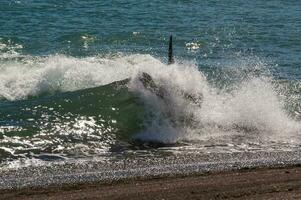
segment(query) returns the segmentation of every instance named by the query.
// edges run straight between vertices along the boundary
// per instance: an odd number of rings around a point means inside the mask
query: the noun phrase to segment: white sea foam
[[[103,58],[99,57],[75,58],[62,55],[57,55],[41,58],[29,58],[22,61],[3,61],[0,65],[0,97],[9,100],[25,99],[29,96],[38,95],[44,92],[65,91],[71,91],[98,86],[131,77],[132,81],[127,87],[138,94],[149,110],[149,115],[145,120],[145,129],[136,135],[138,139],[171,143],[183,140],[203,140],[214,137],[241,135],[258,138],[258,141],[265,140],[276,140],[283,139],[295,143],[300,141],[301,126],[299,121],[292,120],[284,108],[284,102],[277,94],[272,78],[267,76],[249,76],[238,83],[230,90],[221,90],[214,87],[206,80],[206,76],[200,72],[194,64],[179,64],[167,65],[152,56],[136,54],[132,55]],[[145,89],[137,79],[142,72],[146,72],[152,76],[156,84],[163,88],[166,94],[164,100]],[[190,94],[195,97],[201,97],[200,106],[183,97],[183,93]],[[257,63],[254,68],[260,68]]]
[[[9,59],[21,56],[19,52],[19,50],[23,49],[23,46],[21,44],[15,43],[14,43],[10,40],[4,42],[2,38],[0,38],[0,59]]]
[[[150,120],[146,122],[146,129],[138,134],[137,139],[156,141],[167,143],[172,143],[183,140],[202,140],[214,137],[223,137],[226,135],[234,135],[251,137],[259,142],[266,141],[286,141],[297,143],[300,141],[301,123],[290,118],[287,112],[284,108],[284,101],[279,96],[275,89],[275,86],[271,77],[265,75],[259,76],[246,76],[245,80],[238,82],[234,89],[230,90],[220,90],[210,85],[203,74],[192,64],[188,65],[176,64],[166,66],[161,63],[148,63],[139,68],[139,70],[149,73],[158,85],[163,88],[166,94],[163,100],[161,98],[146,90],[138,80],[139,75],[133,78],[130,88],[138,92],[145,103],[150,109]],[[200,97],[201,101],[201,106],[197,105],[190,100],[183,96],[183,93],[190,94],[195,97]],[[262,67],[259,63],[254,63],[255,71]]]
[[[64,56],[62,55],[57,55],[44,58],[33,58],[19,62],[14,61],[0,62],[0,98],[11,100],[25,99],[29,96],[38,95],[44,92],[65,91],[72,91],[80,89],[93,87],[110,83],[111,82],[129,77],[131,75],[134,68],[130,58],[125,57],[114,60],[103,58],[90,57],[82,59]]]

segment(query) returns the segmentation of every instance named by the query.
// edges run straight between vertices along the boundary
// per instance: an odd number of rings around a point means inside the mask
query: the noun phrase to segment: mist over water
[[[269,1],[258,1],[248,4],[243,1],[219,2],[175,1],[163,3],[130,1],[126,4],[121,2],[107,4],[102,2],[60,1],[46,2],[20,1],[4,1],[0,3],[0,97],[0,162],[4,165],[21,160],[31,160],[54,161],[95,157],[104,157],[143,151],[145,156],[154,152],[162,156],[167,152],[176,152],[187,151],[208,153],[212,152],[221,153],[268,151],[292,151],[300,149],[301,129],[300,38],[301,28],[299,22],[301,17],[298,7],[299,2]],[[164,99],[146,89],[140,80],[142,73],[148,73],[164,94]],[[174,33],[174,42],[175,64],[167,65],[168,38],[170,33]],[[130,78],[122,83],[118,82]]]

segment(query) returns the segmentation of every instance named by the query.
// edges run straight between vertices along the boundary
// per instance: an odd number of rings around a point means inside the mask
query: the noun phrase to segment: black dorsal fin
[[[169,43],[168,58],[168,64],[173,64],[174,62],[173,52],[172,39],[172,35],[170,35]]]

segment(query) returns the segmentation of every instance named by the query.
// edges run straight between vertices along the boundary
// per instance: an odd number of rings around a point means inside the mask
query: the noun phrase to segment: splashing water
[[[155,66],[142,68],[141,70],[150,73],[165,90],[169,94],[168,99],[163,101],[155,95],[145,91],[143,87],[133,84],[132,87],[141,94],[143,100],[150,109],[152,114],[153,119],[149,122],[147,130],[138,135],[138,139],[143,139],[171,143],[177,142],[179,140],[204,139],[210,137],[223,137],[224,134],[239,135],[243,135],[248,134],[252,137],[259,137],[258,139],[276,140],[285,138],[291,141],[293,135],[299,137],[299,133],[301,129],[300,123],[291,119],[288,115],[284,108],[284,101],[280,98],[275,89],[275,84],[271,77],[264,76],[254,77],[247,76],[247,79],[242,81],[230,91],[220,90],[210,85],[203,74],[197,70],[196,66],[185,66],[178,64],[167,66]],[[196,96],[200,96],[201,105],[196,105],[180,94],[184,92]]]
[[[79,157],[93,155],[105,155],[120,149],[131,149],[131,141],[136,140],[144,142],[156,142],[169,144],[182,143],[206,147],[224,145],[234,151],[253,149],[282,149],[299,148],[301,126],[298,120],[298,107],[292,111],[286,109],[288,103],[296,100],[296,94],[290,95],[291,91],[283,91],[282,83],[276,80],[267,72],[259,73],[261,63],[255,62],[247,63],[248,68],[237,72],[233,76],[239,76],[236,82],[227,83],[227,77],[219,80],[226,81],[223,88],[218,87],[217,79],[212,79],[193,63],[180,62],[170,65],[166,65],[159,60],[149,55],[132,54],[112,57],[95,57],[77,58],[60,55],[45,57],[28,57],[22,60],[2,62],[0,76],[0,94],[3,106],[0,130],[2,132],[1,147],[3,158],[38,157],[50,159],[49,152],[52,159]],[[157,86],[165,93],[163,98],[146,89],[139,79],[142,72],[150,75]],[[128,84],[113,86],[112,82],[123,80],[130,77]],[[256,73],[249,73],[254,66]],[[223,72],[219,75],[227,74]]]

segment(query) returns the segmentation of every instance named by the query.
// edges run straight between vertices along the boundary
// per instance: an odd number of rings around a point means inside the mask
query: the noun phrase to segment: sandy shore
[[[291,168],[269,169],[260,169],[242,170],[234,172],[223,172],[201,175],[192,175],[184,177],[174,177],[156,178],[140,180],[129,180],[106,183],[94,183],[73,185],[55,186],[44,188],[30,188],[19,190],[4,190],[0,191],[0,199],[91,199],[180,199],[269,199],[301,199],[301,167],[289,167]]]

